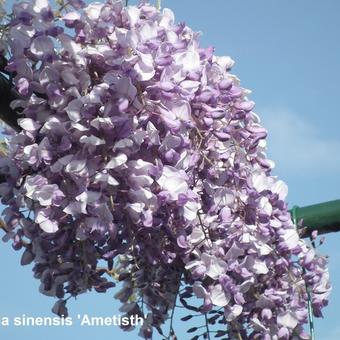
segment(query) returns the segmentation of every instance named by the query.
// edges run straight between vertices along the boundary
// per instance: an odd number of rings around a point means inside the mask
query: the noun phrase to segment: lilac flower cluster
[[[234,61],[229,57],[216,57],[212,48],[200,48],[198,35],[184,24],[175,22],[173,13],[167,8],[161,12],[148,3],[126,7],[119,0],[87,5],[82,0],[70,0],[62,6],[67,10],[54,12],[47,0],[15,3],[8,33],[8,46],[11,54],[7,70],[14,74],[14,83],[23,98],[12,102],[12,108],[22,110],[18,122],[23,131],[10,135],[8,156],[0,158],[0,172],[7,177],[0,187],[8,239],[12,239],[15,250],[25,248],[21,264],[35,263],[33,275],[41,281],[41,292],[59,299],[53,309],[56,313],[66,314],[66,296],[74,296],[92,289],[102,293],[115,284],[103,275],[107,273],[123,282],[123,287],[116,296],[123,303],[122,310],[128,314],[142,314],[149,310],[140,335],[150,339],[154,328],[161,332],[161,327],[175,307],[177,295],[185,304],[185,297],[194,296],[203,302],[198,311],[204,314],[220,308],[223,312],[217,314],[223,329],[244,339],[309,339],[302,326],[308,322],[307,303],[310,293],[314,315],[321,316],[321,310],[327,303],[330,288],[326,261],[301,239],[289,215],[285,201],[287,186],[270,174],[273,163],[266,158],[266,131],[253,111],[254,103],[247,98],[249,91],[241,87],[238,78],[230,73]]]

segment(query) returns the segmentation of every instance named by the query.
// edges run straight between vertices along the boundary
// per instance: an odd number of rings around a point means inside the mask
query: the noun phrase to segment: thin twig
[[[311,296],[310,292],[309,287],[306,286],[307,293],[308,297],[308,310],[309,324],[311,336],[311,340],[315,340],[315,334],[314,321],[312,309],[312,303]]]
[[[210,333],[208,321],[207,313],[204,314],[205,318],[205,323],[207,338],[208,340],[212,339],[210,337]]]
[[[176,307],[177,298],[179,294],[180,288],[181,287],[182,273],[179,278],[178,285],[176,292],[176,293],[172,310],[170,318],[170,324],[168,337],[165,339],[170,340],[172,335],[176,335],[175,334],[173,326],[173,323],[174,315]]]
[[[0,219],[0,228],[3,229],[7,234],[8,232],[8,230],[7,230],[5,222],[2,220],[4,219]]]
[[[315,333],[314,322],[312,306],[312,298],[310,292],[310,290],[306,281],[305,279],[305,285],[308,299],[307,304],[308,313],[309,325],[311,336],[311,340],[315,340]],[[296,227],[298,225],[296,217],[296,216],[293,212],[292,216],[292,220]],[[303,270],[303,274],[306,274],[306,271],[304,267]]]

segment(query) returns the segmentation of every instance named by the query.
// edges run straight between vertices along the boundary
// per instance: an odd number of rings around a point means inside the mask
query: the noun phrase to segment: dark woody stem
[[[8,125],[12,128],[17,131],[21,130],[17,122],[19,115],[17,111],[11,109],[10,104],[13,100],[21,98],[18,92],[14,88],[10,80],[4,75],[0,72],[0,119],[4,121]]]

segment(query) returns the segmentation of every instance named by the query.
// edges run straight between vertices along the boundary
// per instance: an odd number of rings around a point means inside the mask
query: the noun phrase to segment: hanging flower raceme
[[[149,339],[156,328],[162,335],[161,327],[175,308],[177,298],[187,308],[205,316],[207,329],[193,337],[210,337],[209,324],[219,323],[218,335],[236,339],[308,339],[303,327],[308,321],[308,301],[310,296],[314,315],[321,316],[321,309],[326,305],[330,289],[325,258],[317,255],[299,236],[287,210],[285,184],[271,175],[272,162],[266,158],[266,131],[253,111],[254,103],[247,99],[249,91],[241,87],[238,78],[230,73],[234,62],[231,58],[214,56],[212,48],[201,48],[198,35],[184,24],[176,24],[173,13],[167,8],[161,12],[149,4],[125,7],[120,0],[86,5],[81,0],[69,1],[62,6],[68,10],[55,12],[46,0],[15,3],[8,33],[10,56],[7,68],[22,98],[12,102],[12,108],[21,110],[19,122],[22,132],[10,134],[8,156],[0,159],[0,170],[7,180],[0,184],[7,240],[12,239],[15,250],[23,249],[22,264],[35,263],[33,275],[41,280],[41,293],[59,298],[53,309],[58,314],[66,314],[65,300],[92,289],[102,292],[113,286],[116,277],[124,284],[116,297],[123,303],[122,312],[147,316],[140,334]],[[200,327],[192,327],[190,333],[200,332]],[[171,326],[169,339],[175,334]]]

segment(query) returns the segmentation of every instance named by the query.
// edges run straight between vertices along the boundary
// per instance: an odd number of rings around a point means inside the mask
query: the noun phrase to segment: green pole
[[[303,207],[294,206],[290,211],[292,218],[293,222],[297,223],[303,219],[302,233],[302,237],[309,237],[314,230],[317,230],[319,234],[321,234],[340,231],[340,200],[336,200],[312,205]]]

